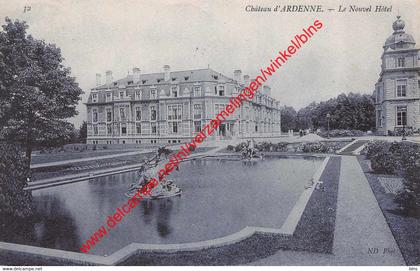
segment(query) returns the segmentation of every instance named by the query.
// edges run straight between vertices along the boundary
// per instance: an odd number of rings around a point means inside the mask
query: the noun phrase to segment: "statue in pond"
[[[254,140],[247,140],[247,142],[241,152],[241,160],[246,161],[255,161],[262,160],[263,156],[255,147]]]
[[[140,178],[134,183],[130,185],[129,189],[126,193],[126,196],[131,198],[145,185],[153,178],[157,176],[160,169],[164,168],[166,163],[166,159],[172,151],[164,146],[163,147],[159,147],[155,154],[149,159],[144,159],[142,164],[139,170],[139,174]],[[152,200],[171,197],[181,195],[182,191],[175,183],[173,179],[159,179],[159,183],[152,191],[150,195],[144,195],[143,198]],[[162,155],[165,155],[165,158],[161,158]],[[178,170],[178,166],[176,169]]]

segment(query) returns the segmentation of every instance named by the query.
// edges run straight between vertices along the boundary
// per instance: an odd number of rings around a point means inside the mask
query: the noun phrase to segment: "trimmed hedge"
[[[420,145],[408,142],[394,142],[376,141],[368,144],[366,154],[367,158],[371,160],[371,165],[372,169],[375,173],[388,174],[398,173],[404,177],[404,188],[398,193],[394,199],[397,204],[410,215],[420,215]]]

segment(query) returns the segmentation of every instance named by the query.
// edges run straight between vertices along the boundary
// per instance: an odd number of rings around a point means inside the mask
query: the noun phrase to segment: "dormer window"
[[[92,102],[94,103],[98,102],[98,94],[96,93],[92,93]]]
[[[176,77],[174,77],[173,76],[172,81],[176,81]]]
[[[114,86],[117,86],[118,83],[116,82],[114,82]]]
[[[127,82],[128,84],[129,85],[133,84],[133,81],[129,81]]]
[[[189,77],[187,76],[183,78],[185,79],[183,80],[188,81],[189,79]]]
[[[147,80],[142,80],[142,84],[146,84]]]
[[[218,80],[218,76],[216,75],[211,76],[216,80]]]
[[[159,83],[164,79],[157,79],[157,83]]]
[[[171,89],[171,96],[174,97],[178,97],[178,87],[177,86],[173,86]]]

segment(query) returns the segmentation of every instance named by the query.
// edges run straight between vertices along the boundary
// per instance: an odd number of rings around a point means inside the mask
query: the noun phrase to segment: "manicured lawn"
[[[129,149],[123,150],[120,149],[116,150],[100,150],[94,151],[88,150],[90,151],[76,152],[67,152],[51,153],[47,153],[36,155],[32,157],[32,164],[46,163],[50,162],[63,161],[68,160],[85,158],[109,155],[122,153],[136,151],[140,151],[143,149]]]

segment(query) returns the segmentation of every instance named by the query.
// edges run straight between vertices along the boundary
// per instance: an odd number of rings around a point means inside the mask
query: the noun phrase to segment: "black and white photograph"
[[[313,1],[249,0],[0,0],[0,271],[85,270],[101,270],[106,266],[118,270],[181,266],[188,270],[205,267],[282,270],[341,269],[350,267],[377,270],[385,268],[417,271],[420,261],[420,0],[317,0]]]

